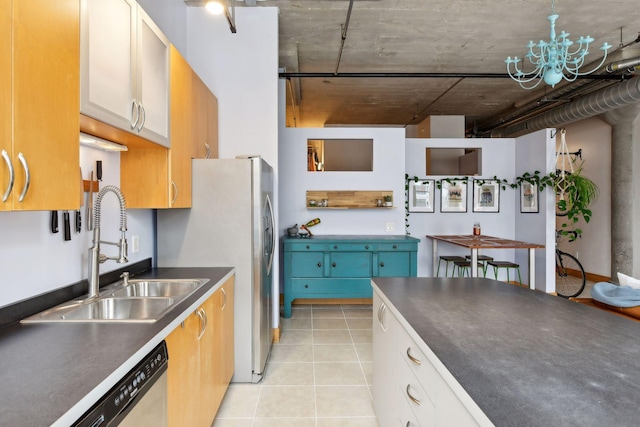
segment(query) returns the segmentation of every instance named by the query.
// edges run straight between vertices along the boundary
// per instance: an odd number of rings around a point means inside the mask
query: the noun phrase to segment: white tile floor
[[[231,384],[213,425],[217,427],[378,427],[371,401],[372,353],[372,309],[370,305],[299,305],[293,307],[291,319],[281,318],[281,342],[274,344],[263,381],[259,384]]]

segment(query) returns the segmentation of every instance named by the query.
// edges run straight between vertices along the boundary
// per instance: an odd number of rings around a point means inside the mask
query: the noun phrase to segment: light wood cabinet
[[[234,280],[232,276],[188,318],[166,338],[169,354],[168,383],[169,392],[168,401],[169,426],[183,427],[181,426],[207,427],[212,424],[233,374],[233,327],[233,300]]]
[[[78,170],[79,160],[78,119],[79,89],[79,2],[72,0],[49,2],[30,0],[0,0],[0,87],[2,95],[0,102],[0,151],[4,150],[0,164],[0,210],[58,210],[79,208],[80,179]],[[11,184],[12,169],[14,179]]]
[[[165,146],[170,146],[169,131],[169,41],[138,4],[133,0],[82,0],[81,21],[81,110],[83,114]]]

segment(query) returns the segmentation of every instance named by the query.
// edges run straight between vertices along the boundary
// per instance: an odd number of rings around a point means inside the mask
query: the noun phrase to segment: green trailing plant
[[[589,208],[598,198],[598,187],[593,181],[581,175],[582,169],[581,167],[571,173],[558,171],[543,176],[540,171],[526,172],[515,178],[514,182],[494,176],[493,178],[475,180],[480,184],[491,181],[498,182],[504,191],[508,188],[519,189],[524,182],[535,185],[540,192],[548,188],[553,190],[556,195],[556,214],[561,217],[566,217],[566,221],[560,223],[559,235],[568,237],[568,241],[573,241],[582,236],[582,229],[578,228],[577,224],[581,219],[588,223],[592,217],[592,212]],[[408,194],[410,181],[417,182],[421,180],[416,176],[410,177],[405,173],[405,226],[406,234],[409,235],[409,207]],[[457,182],[468,182],[470,177],[448,177],[435,181],[437,188],[441,190],[443,181],[453,184]]]

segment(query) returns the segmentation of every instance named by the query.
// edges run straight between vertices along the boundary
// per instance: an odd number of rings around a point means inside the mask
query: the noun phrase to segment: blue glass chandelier
[[[578,76],[592,73],[602,66],[607,56],[607,51],[612,46],[605,42],[600,49],[605,52],[601,62],[590,71],[580,73],[579,69],[584,65],[585,57],[589,52],[589,46],[594,40],[591,36],[581,37],[577,40],[577,47],[569,38],[570,34],[563,31],[556,36],[555,23],[559,16],[554,9],[554,1],[552,1],[552,14],[547,18],[550,23],[550,40],[546,42],[542,40],[536,45],[532,40],[528,45],[529,51],[523,60],[528,60],[535,68],[529,71],[520,68],[521,59],[508,57],[505,61],[509,75],[514,80],[518,82],[523,89],[532,89],[536,87],[543,81],[553,87],[563,79],[571,82],[576,80]]]

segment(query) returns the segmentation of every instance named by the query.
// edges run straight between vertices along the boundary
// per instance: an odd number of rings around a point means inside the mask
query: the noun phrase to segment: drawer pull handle
[[[365,249],[367,249],[368,251],[369,247],[368,244],[367,246],[366,244]]]
[[[306,249],[310,249],[310,246],[308,245],[306,245]]]
[[[317,265],[317,267],[321,268],[322,267],[322,263],[320,262],[318,262]]]
[[[380,265],[380,267],[384,267],[384,262],[381,262]]]
[[[406,427],[410,427],[410,421],[407,421],[406,426]]]
[[[397,245],[394,244],[393,247],[393,249],[397,249]]]
[[[410,347],[408,347],[406,351],[407,356],[413,363],[417,365],[421,365],[421,361],[415,357],[411,355],[410,351]]]
[[[421,405],[421,401],[410,394],[410,385],[407,385],[406,390],[406,392],[408,396],[411,401],[418,405]]]
[[[333,249],[334,247],[334,249],[338,249],[337,245],[334,245]]]
[[[307,284],[306,283],[304,287],[306,288],[304,289],[307,289],[309,288],[309,285]]]
[[[334,263],[336,262],[332,263],[332,267],[336,267],[336,263]]]

